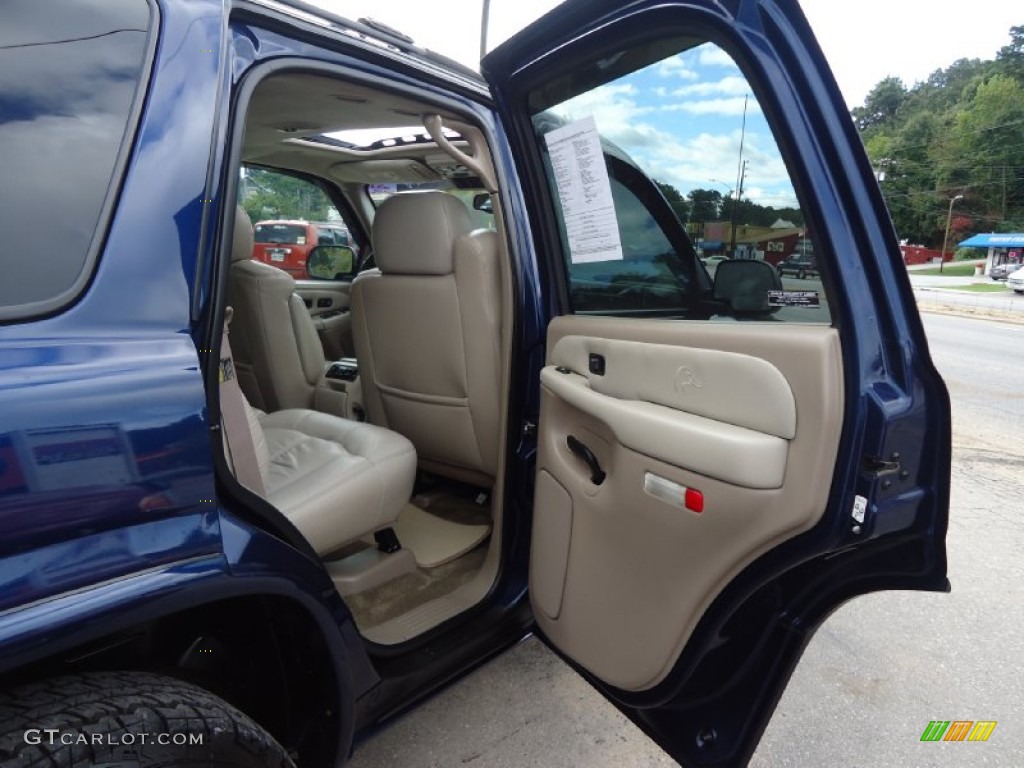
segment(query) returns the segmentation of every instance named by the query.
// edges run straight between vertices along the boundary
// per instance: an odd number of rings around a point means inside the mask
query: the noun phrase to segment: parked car
[[[711,255],[700,256],[700,260],[703,264],[711,278],[713,279],[717,268],[718,264],[729,259],[727,258],[729,257],[719,254]]]
[[[997,281],[1006,280],[1010,274],[1020,269],[1021,265],[1018,263],[1012,263],[1009,262],[995,265],[990,268],[989,275],[993,281]]]
[[[1021,267],[1008,275],[1006,279],[1007,285],[1010,289],[1019,294],[1024,293],[1024,267]]]
[[[283,269],[297,279],[308,279],[307,262],[310,250],[317,245],[352,245],[347,227],[334,223],[312,222],[301,220],[267,220],[258,222],[254,226],[254,242],[252,259]]]
[[[721,262],[727,260],[729,257],[722,255],[709,255],[705,256],[701,256],[700,259],[706,266],[711,267],[717,266]]]
[[[776,268],[780,276],[793,275],[801,280],[812,275],[816,277],[819,275],[816,258],[812,255],[797,253],[792,253],[778,264]]]
[[[847,599],[884,589],[949,590],[945,555],[951,446],[949,396],[932,362],[881,194],[838,88],[796,2],[692,0],[570,0],[485,56],[480,74],[416,46],[399,31],[276,0],[139,0],[81,4],[7,0],[0,44],[0,165],[15,184],[0,209],[0,592],[0,765],[341,766],[358,738],[535,632],[683,766],[746,765],[813,632]],[[766,166],[794,169],[770,194],[793,203],[814,233],[818,266],[836,278],[819,290],[787,291],[764,260],[722,260],[711,280],[664,188],[682,185],[677,160],[719,124],[675,109],[678,71],[701,93],[730,73],[762,102],[747,117]],[[257,181],[290,205],[322,193],[346,223],[351,243],[323,245],[312,222],[251,222],[244,211]],[[304,248],[321,247],[325,279],[299,281],[276,267]],[[358,247],[357,275],[339,273]],[[642,111],[620,95],[645,93]]]

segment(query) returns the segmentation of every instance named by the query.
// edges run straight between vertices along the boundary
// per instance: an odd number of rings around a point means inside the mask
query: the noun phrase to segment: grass
[[[942,275],[957,276],[961,277],[966,276],[973,276],[975,272],[975,262],[958,262],[945,265],[941,273],[938,267],[934,267],[925,269],[911,271],[911,275]]]
[[[992,292],[1002,292],[1010,289],[1004,284],[992,283],[979,284],[975,284],[960,286],[949,286],[943,290],[959,290],[963,291],[987,293]]]

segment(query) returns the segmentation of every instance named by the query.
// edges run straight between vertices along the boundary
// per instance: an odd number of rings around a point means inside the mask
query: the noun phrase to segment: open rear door
[[[523,198],[551,305],[560,309],[549,325],[543,372],[530,574],[531,603],[542,635],[667,751],[684,765],[741,765],[748,760],[813,630],[844,600],[877,589],[948,590],[944,543],[948,505],[950,422],[948,395],[934,368],[881,195],[837,88],[796,3],[769,0],[597,2],[570,0],[483,60],[524,186]],[[815,272],[781,277],[775,265],[796,253],[817,265]]]

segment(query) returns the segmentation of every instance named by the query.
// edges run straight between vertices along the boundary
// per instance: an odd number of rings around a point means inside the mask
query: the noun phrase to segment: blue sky
[[[747,96],[747,114],[743,156],[748,162],[743,198],[774,207],[797,205],[787,172],[767,124],[744,76],[726,52],[712,44],[706,44],[656,63],[556,106],[552,111],[571,121],[593,115],[600,133],[626,151],[649,176],[677,187],[684,195],[693,188],[715,189],[725,194],[736,186],[744,102]]]

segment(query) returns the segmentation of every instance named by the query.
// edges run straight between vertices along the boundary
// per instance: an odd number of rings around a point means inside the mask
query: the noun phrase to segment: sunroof
[[[367,150],[400,145],[433,142],[422,126],[399,126],[393,127],[343,130],[321,134],[325,138],[340,141],[354,148]],[[444,128],[443,132],[446,137],[454,139],[462,138],[457,132]]]

